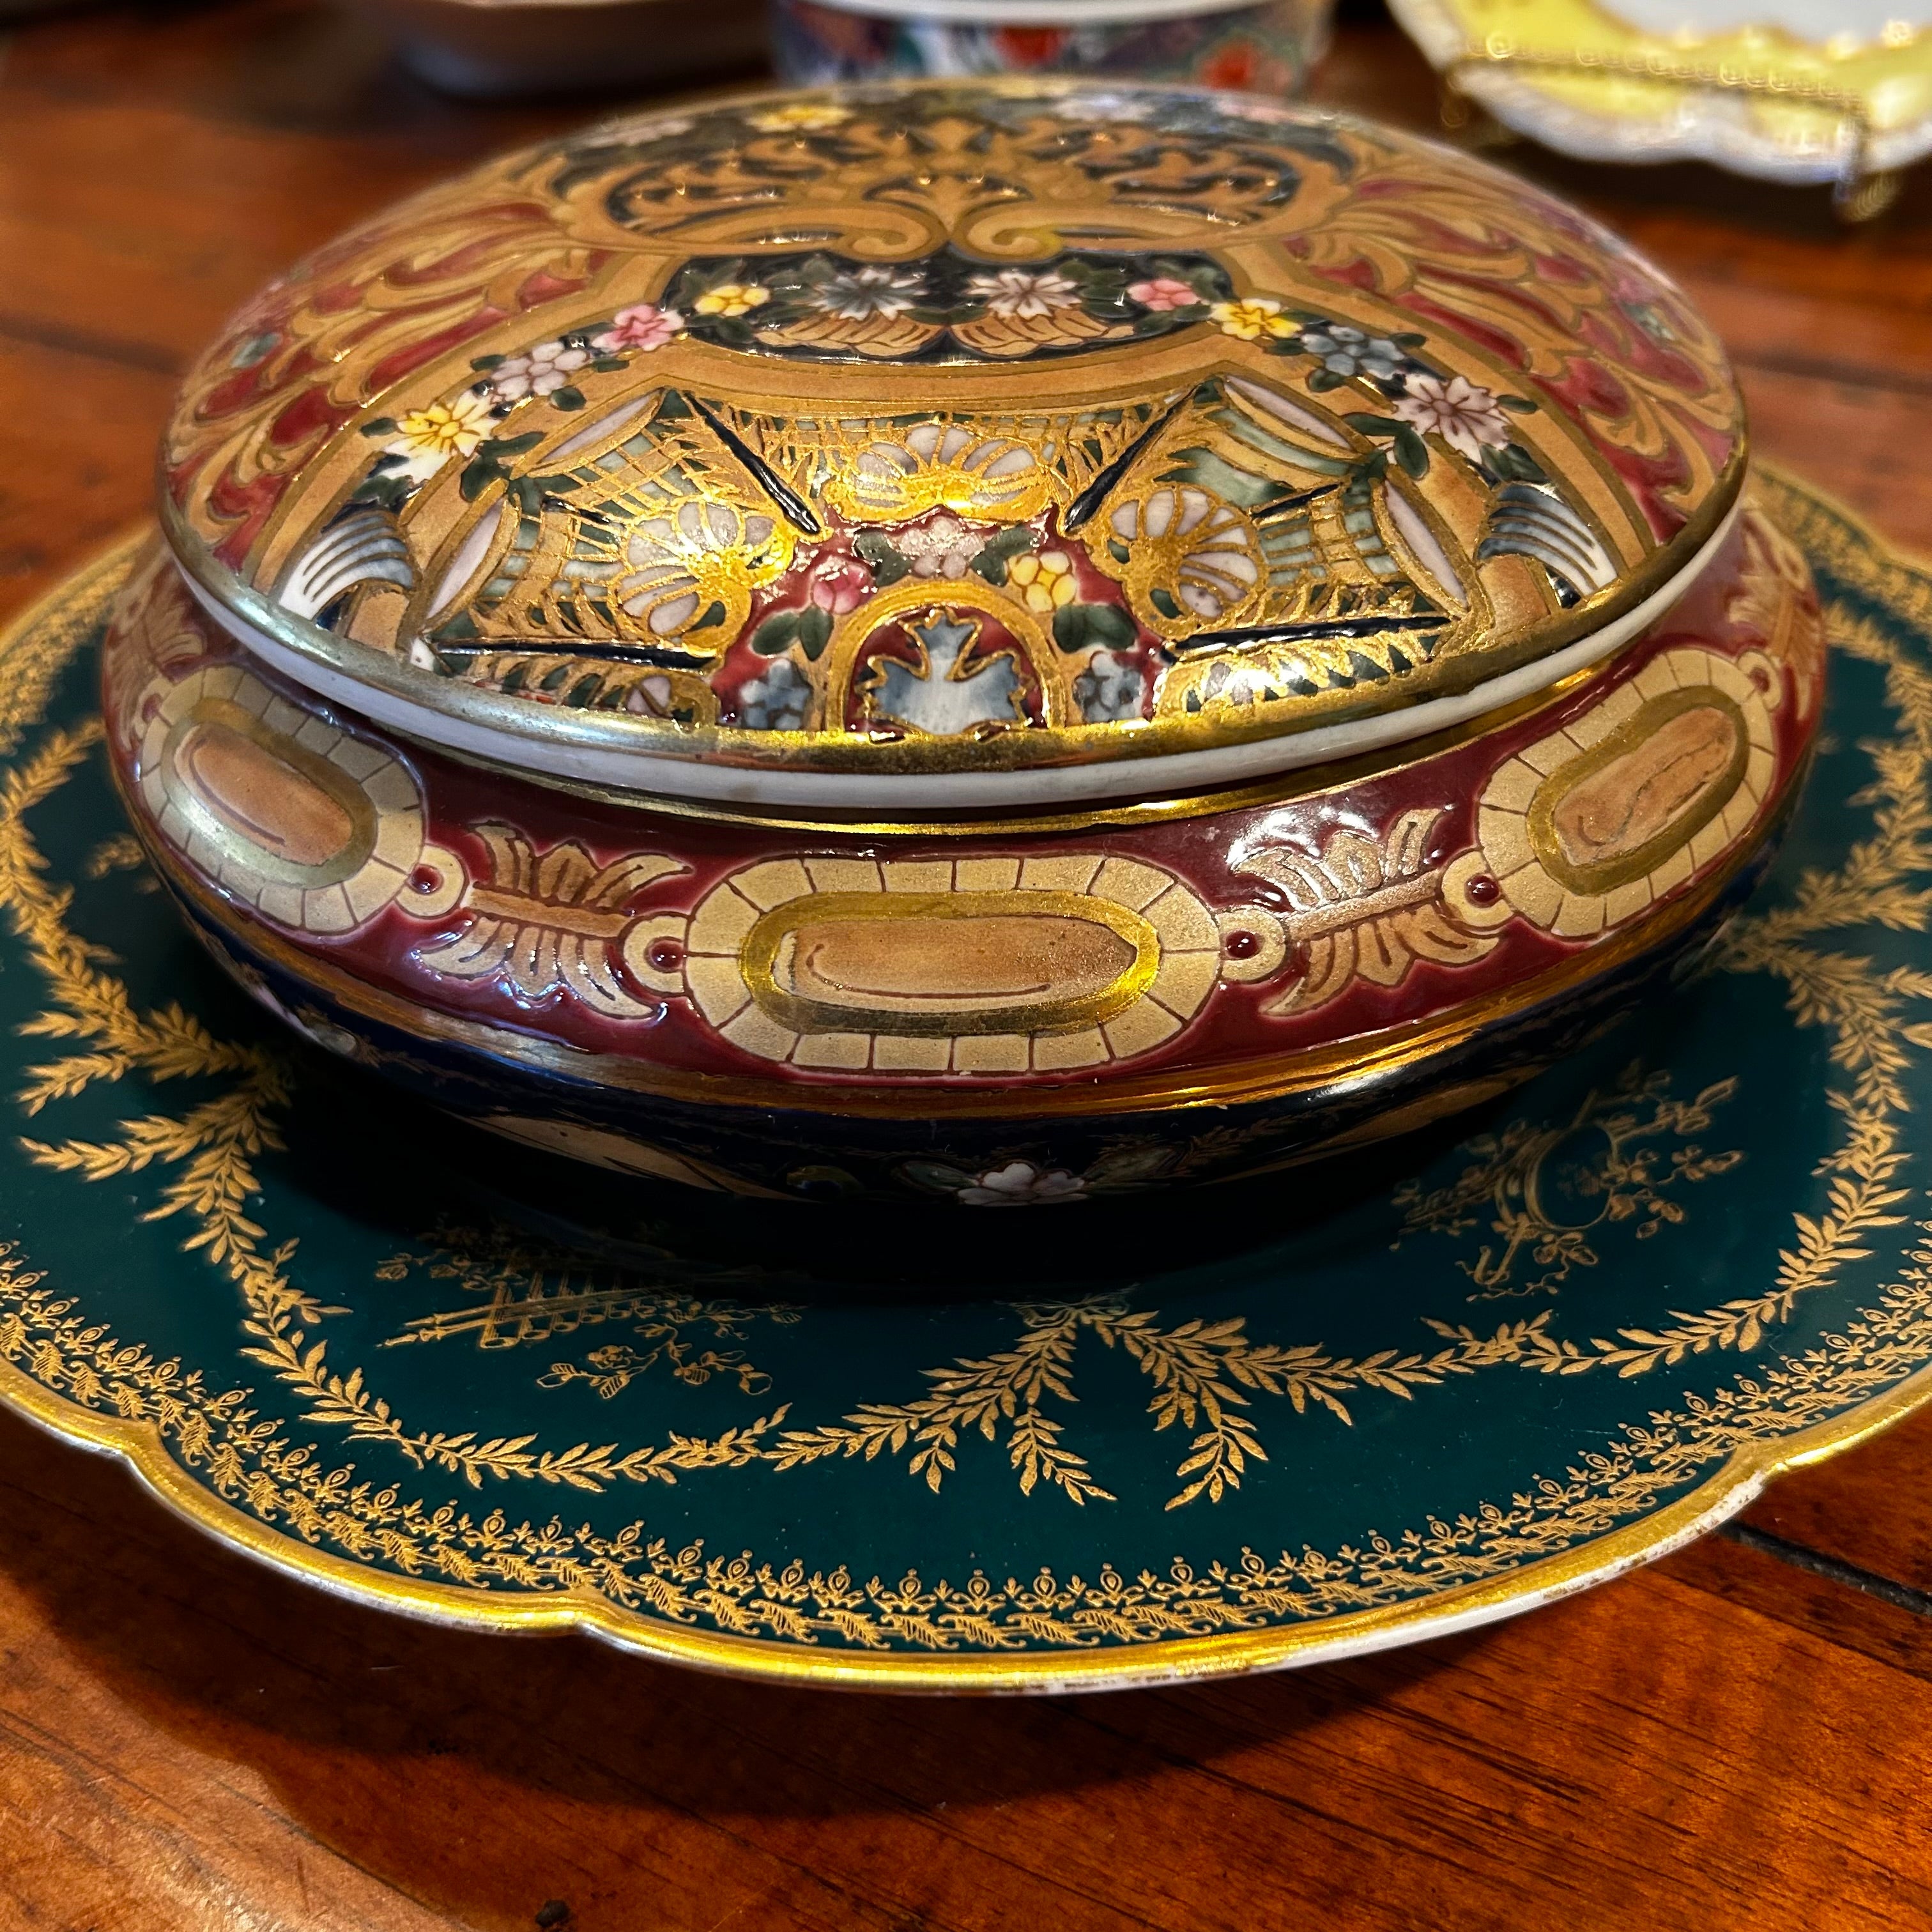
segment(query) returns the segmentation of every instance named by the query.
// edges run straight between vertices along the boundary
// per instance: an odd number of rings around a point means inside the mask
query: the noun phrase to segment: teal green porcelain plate
[[[1061,1689],[1262,1668],[1423,1637],[1525,1608],[1652,1557],[1739,1508],[1772,1473],[1849,1444],[1932,1394],[1932,1163],[1918,1135],[1932,1082],[1932,572],[1888,556],[1843,512],[1778,478],[1772,507],[1813,557],[1832,609],[1835,677],[1816,778],[1773,878],[1677,998],[1448,1130],[1188,1196],[1090,1192],[927,1218],[728,1200],[582,1169],[406,1106],[298,1048],[225,986],[145,874],[100,765],[90,650],[131,548],[78,576],[0,640],[0,1399],[67,1437],[122,1454],[164,1498],[224,1540],[324,1586],[403,1611],[504,1630],[583,1626],[634,1648],[718,1669],[808,1682],[930,1689]]]

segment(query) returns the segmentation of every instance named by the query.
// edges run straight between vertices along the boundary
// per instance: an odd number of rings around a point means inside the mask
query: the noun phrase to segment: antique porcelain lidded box
[[[1476,162],[1373,126],[1233,96],[1046,82],[939,84],[746,99],[624,122],[489,165],[370,222],[267,288],[188,377],[164,449],[164,536],[122,604],[103,667],[110,750],[134,824],[205,943],[255,994],[308,1036],[510,1137],[625,1170],[764,1196],[917,1195],[994,1205],[1265,1172],[1382,1137],[1501,1092],[1694,960],[1752,884],[1792,802],[1820,708],[1822,627],[1802,559],[1747,496],[1741,404],[1718,344],[1666,279],[1580,213]]]

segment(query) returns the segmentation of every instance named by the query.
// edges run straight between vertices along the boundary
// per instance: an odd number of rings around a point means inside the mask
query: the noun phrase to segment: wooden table
[[[1350,1665],[1192,1690],[1023,1703],[954,1703],[792,1693],[678,1673],[574,1641],[457,1636],[354,1608],[256,1568],[174,1522],[122,1472],[0,1418],[0,1926],[117,1932],[556,1926],[640,1932],[1282,1928],[1313,1925],[1410,1932],[1924,1927],[1932,1921],[1932,1414],[1780,1486],[1735,1528],[1636,1576],[1513,1624]],[[401,77],[364,28],[306,0],[256,0],[206,10],[91,14],[20,32],[0,66],[0,620],[142,514],[154,440],[178,370],[258,282],[358,215],[489,149],[583,118],[585,104],[485,110],[440,100]],[[1931,552],[1932,170],[1880,226],[1844,231],[1819,193],[1777,193],[1690,168],[1612,173],[1516,148],[1509,158],[1599,209],[1684,279],[1734,347],[1764,452],[1796,464],[1904,542]],[[1346,28],[1320,93],[1420,126],[1433,119],[1434,83],[1401,37],[1371,20]]]

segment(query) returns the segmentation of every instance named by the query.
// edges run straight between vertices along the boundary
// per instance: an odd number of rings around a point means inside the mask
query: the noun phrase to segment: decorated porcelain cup
[[[1694,964],[1760,872],[1796,794],[1820,711],[1823,633],[1804,560],[1750,498],[1740,400],[1712,331],[1660,273],[1577,212],[1472,160],[1370,124],[1222,94],[1053,82],[939,84],[753,98],[622,122],[492,164],[372,221],[268,287],[190,373],[166,438],[162,536],[125,597],[104,654],[108,742],[131,819],[196,932],[245,988],[304,1036],[506,1136],[616,1169],[760,1196],[1040,1204],[1292,1168],[1492,1098]]]
[[[1057,74],[1178,82],[1286,95],[1299,92],[1327,43],[1333,0],[771,0],[774,58],[782,79],[808,86],[854,80]]]

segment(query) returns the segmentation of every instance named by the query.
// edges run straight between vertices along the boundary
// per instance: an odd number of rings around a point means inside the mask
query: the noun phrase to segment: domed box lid
[[[188,376],[164,450],[166,526],[196,590],[266,658],[323,694],[422,738],[539,775],[656,793],[773,803],[931,808],[1172,793],[1358,752],[1480,714],[1606,654],[1670,606],[1720,536],[1743,478],[1742,405],[1718,342],[1680,291],[1600,226],[1499,171],[1403,134],[1328,114],[1185,90],[974,82],[752,98],[628,120],[499,160],[402,205],[271,284]]]

